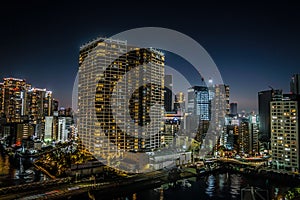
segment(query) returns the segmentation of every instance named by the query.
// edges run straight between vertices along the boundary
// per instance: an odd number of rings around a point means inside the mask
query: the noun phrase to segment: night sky
[[[46,88],[53,91],[55,96],[60,102],[61,106],[71,106],[71,98],[73,83],[77,72],[79,47],[86,42],[98,36],[110,36],[129,29],[148,26],[164,27],[179,31],[191,37],[201,44],[208,52],[217,65],[225,83],[230,85],[231,92],[230,101],[237,101],[239,110],[257,110],[257,92],[271,87],[282,89],[288,93],[290,77],[295,73],[300,73],[300,6],[293,3],[275,3],[271,1],[267,3],[222,3],[217,2],[194,4],[182,0],[180,5],[174,1],[170,3],[162,3],[151,1],[141,1],[137,2],[125,1],[121,3],[114,1],[103,2],[99,1],[60,1],[56,3],[44,1],[12,1],[8,3],[1,3],[0,10],[0,77],[11,77],[24,78],[35,87]],[[168,60],[168,65],[175,65],[183,67],[187,64],[179,59]]]

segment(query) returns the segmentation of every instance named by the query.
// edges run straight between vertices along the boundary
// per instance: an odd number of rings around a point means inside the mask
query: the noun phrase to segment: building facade
[[[299,98],[284,97],[280,100],[275,100],[270,103],[271,127],[271,145],[273,165],[274,165],[279,169],[283,169],[291,171],[299,171]]]
[[[188,110],[187,112],[195,116],[199,116],[199,120],[205,120],[209,121],[211,118],[211,105],[209,97],[209,92],[207,87],[203,86],[195,86],[188,89]]]
[[[84,45],[80,48],[79,63],[78,107],[78,133],[85,147],[96,156],[109,160],[109,158],[122,156],[124,151],[146,151],[160,147],[160,134],[163,128],[163,103],[164,95],[163,91],[164,73],[164,55],[160,52],[153,49],[142,49],[128,46],[126,41],[99,38]]]
[[[172,75],[165,75],[164,80],[164,107],[167,112],[173,111],[173,95],[172,91],[173,85],[173,79]]]
[[[264,148],[269,149],[269,144],[271,136],[271,129],[270,120],[271,122],[270,115],[270,102],[279,95],[279,97],[282,93],[282,91],[280,90],[275,90],[271,89],[273,90],[268,90],[259,92],[258,95],[258,109],[260,121],[259,128],[260,128],[259,133],[259,139],[266,144]]]

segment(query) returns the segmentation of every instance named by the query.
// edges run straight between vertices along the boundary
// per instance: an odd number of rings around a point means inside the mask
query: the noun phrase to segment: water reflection
[[[289,182],[284,182],[281,180],[271,182],[267,181],[263,178],[257,177],[245,176],[240,174],[222,173],[218,174],[211,174],[200,178],[196,181],[188,180],[192,183],[191,187],[182,187],[170,188],[163,190],[158,189],[154,190],[149,190],[138,192],[133,196],[131,195],[129,199],[142,200],[147,199],[151,199],[159,200],[163,199],[166,200],[189,199],[200,199],[219,200],[224,199],[241,200],[241,189],[250,186],[257,187],[263,189],[268,189],[271,199],[282,196],[291,186]]]
[[[215,176],[211,175],[209,175],[207,179],[207,183],[206,194],[207,194],[211,197],[212,197],[214,192],[215,192],[215,180],[216,180]]]
[[[230,177],[231,182],[230,183],[230,190],[231,198],[234,199],[239,198],[240,194],[241,185],[242,181],[241,175],[239,174],[231,174]]]
[[[0,187],[4,187],[13,185],[17,185],[30,182],[43,180],[45,177],[41,172],[37,171],[36,172],[32,166],[33,159],[16,158],[10,157],[1,152],[0,157]],[[29,175],[28,177],[26,173],[30,174]],[[20,175],[25,175],[21,177]]]

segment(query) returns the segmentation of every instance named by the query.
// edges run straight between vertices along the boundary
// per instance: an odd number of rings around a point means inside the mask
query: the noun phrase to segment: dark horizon
[[[276,89],[282,89],[285,93],[289,92],[289,82],[292,75],[299,72],[300,57],[297,55],[300,50],[300,20],[299,5],[291,2],[285,3],[248,3],[244,4],[232,3],[202,3],[200,7],[189,3],[183,4],[156,3],[149,4],[149,7],[123,4],[113,5],[107,2],[96,3],[88,1],[83,4],[70,3],[66,1],[55,3],[49,1],[47,5],[43,4],[39,1],[16,1],[3,4],[0,9],[0,21],[2,25],[0,52],[0,78],[9,77],[24,78],[35,87],[46,88],[53,91],[54,97],[60,101],[60,105],[66,107],[71,106],[71,97],[73,84],[77,72],[78,64],[79,46],[100,35],[108,37],[122,31],[134,28],[150,26],[169,28],[179,31],[193,38],[206,49],[218,67],[225,83],[230,86],[230,102],[238,102],[238,110],[257,111],[257,95],[259,91],[268,90],[270,86]],[[180,59],[175,59],[166,64],[176,67],[186,67],[186,63]]]

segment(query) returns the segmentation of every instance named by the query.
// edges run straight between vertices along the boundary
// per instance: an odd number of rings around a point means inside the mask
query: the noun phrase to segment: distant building
[[[34,128],[33,125],[27,123],[23,123],[21,124],[17,124],[17,136],[16,141],[17,139],[16,143],[19,145],[21,145],[23,139],[27,139],[32,136],[33,136],[34,132]]]
[[[247,154],[251,153],[250,150],[250,132],[249,134],[250,127],[249,120],[247,118],[243,118],[240,123],[239,130],[239,151],[243,156],[243,154]]]
[[[187,112],[195,116],[199,116],[199,120],[208,120],[208,122],[211,118],[211,104],[209,98],[209,92],[207,87],[203,86],[195,86],[188,89],[188,108]]]
[[[46,91],[43,102],[43,110],[44,116],[53,116],[54,107],[53,96],[52,91]]]
[[[293,95],[294,94],[300,95],[300,74],[294,74],[291,79],[290,86],[290,91]]]
[[[55,99],[53,99],[53,106],[52,111],[53,109],[53,116],[55,111],[57,113],[59,109],[59,101]]]
[[[59,117],[58,120],[58,140],[61,141],[65,141],[71,136],[71,132],[72,118],[70,117]]]
[[[173,80],[172,75],[165,75],[164,80],[164,107],[167,112],[173,111],[173,95],[172,91],[173,85]]]
[[[175,95],[174,110],[176,112],[178,111],[182,113],[185,113],[185,100],[184,93],[182,92],[180,92]]]
[[[273,90],[262,91],[258,93],[258,109],[260,122],[259,127],[259,137],[260,141],[265,143],[267,144],[264,148],[269,149],[269,144],[271,136],[271,129],[270,120],[271,122],[270,115],[270,102],[275,99],[278,95],[282,94],[282,91],[280,90],[275,90],[271,89]]]
[[[58,118],[54,116],[46,116],[45,119],[45,126],[44,141],[47,141],[58,140]]]
[[[240,148],[238,141],[239,143],[239,126],[237,125],[227,125],[225,126],[224,127],[224,132],[222,140],[223,140],[222,143],[224,147],[228,150],[239,152],[239,146]]]
[[[167,146],[172,146],[174,143],[175,136],[179,134],[180,129],[182,129],[183,123],[183,116],[181,113],[171,112],[167,112],[164,116],[164,128],[162,136],[162,144],[166,145]]]
[[[7,123],[13,122],[17,122],[19,123],[23,121],[23,118],[21,118],[25,115],[26,109],[26,93],[27,89],[31,86],[25,83],[27,82],[23,79],[11,78],[4,78],[3,89],[3,94],[2,109],[4,112],[6,119]]]
[[[222,130],[225,123],[225,118],[229,113],[229,99],[230,89],[228,85],[218,84],[216,85],[212,85],[209,89],[211,97],[211,126],[211,131],[216,134],[216,137],[220,135]]]
[[[27,113],[25,113],[29,115],[29,120],[34,124],[36,124],[41,123],[41,122],[44,118],[45,114],[44,113],[44,99],[46,95],[46,89],[35,88],[31,88],[31,89],[27,91]]]
[[[231,103],[230,104],[230,114],[233,115],[237,115],[238,114],[237,111],[237,103],[235,102]]]
[[[249,153],[251,152],[252,156],[253,155],[260,152],[259,145],[258,135],[259,133],[259,117],[256,115],[250,115],[249,120],[249,136],[250,134],[249,143],[250,143],[249,148]]]
[[[51,133],[49,137],[49,129],[47,129],[45,138],[45,117],[48,116],[54,116],[55,112],[58,112],[58,101],[53,99],[52,92],[47,90],[33,87],[23,79],[15,78],[4,78],[2,83],[0,83],[0,135],[5,135],[12,144],[16,142],[32,142],[32,140],[27,138],[27,125],[29,130],[28,135],[29,136],[35,135],[34,136],[40,139],[44,138],[52,139],[58,136]],[[20,130],[23,131],[21,134]]]
[[[271,140],[272,160],[273,164],[279,169],[283,169],[291,171],[299,171],[299,132],[299,108],[300,96],[294,95],[284,95],[279,99],[274,100],[270,103],[271,109]]]

